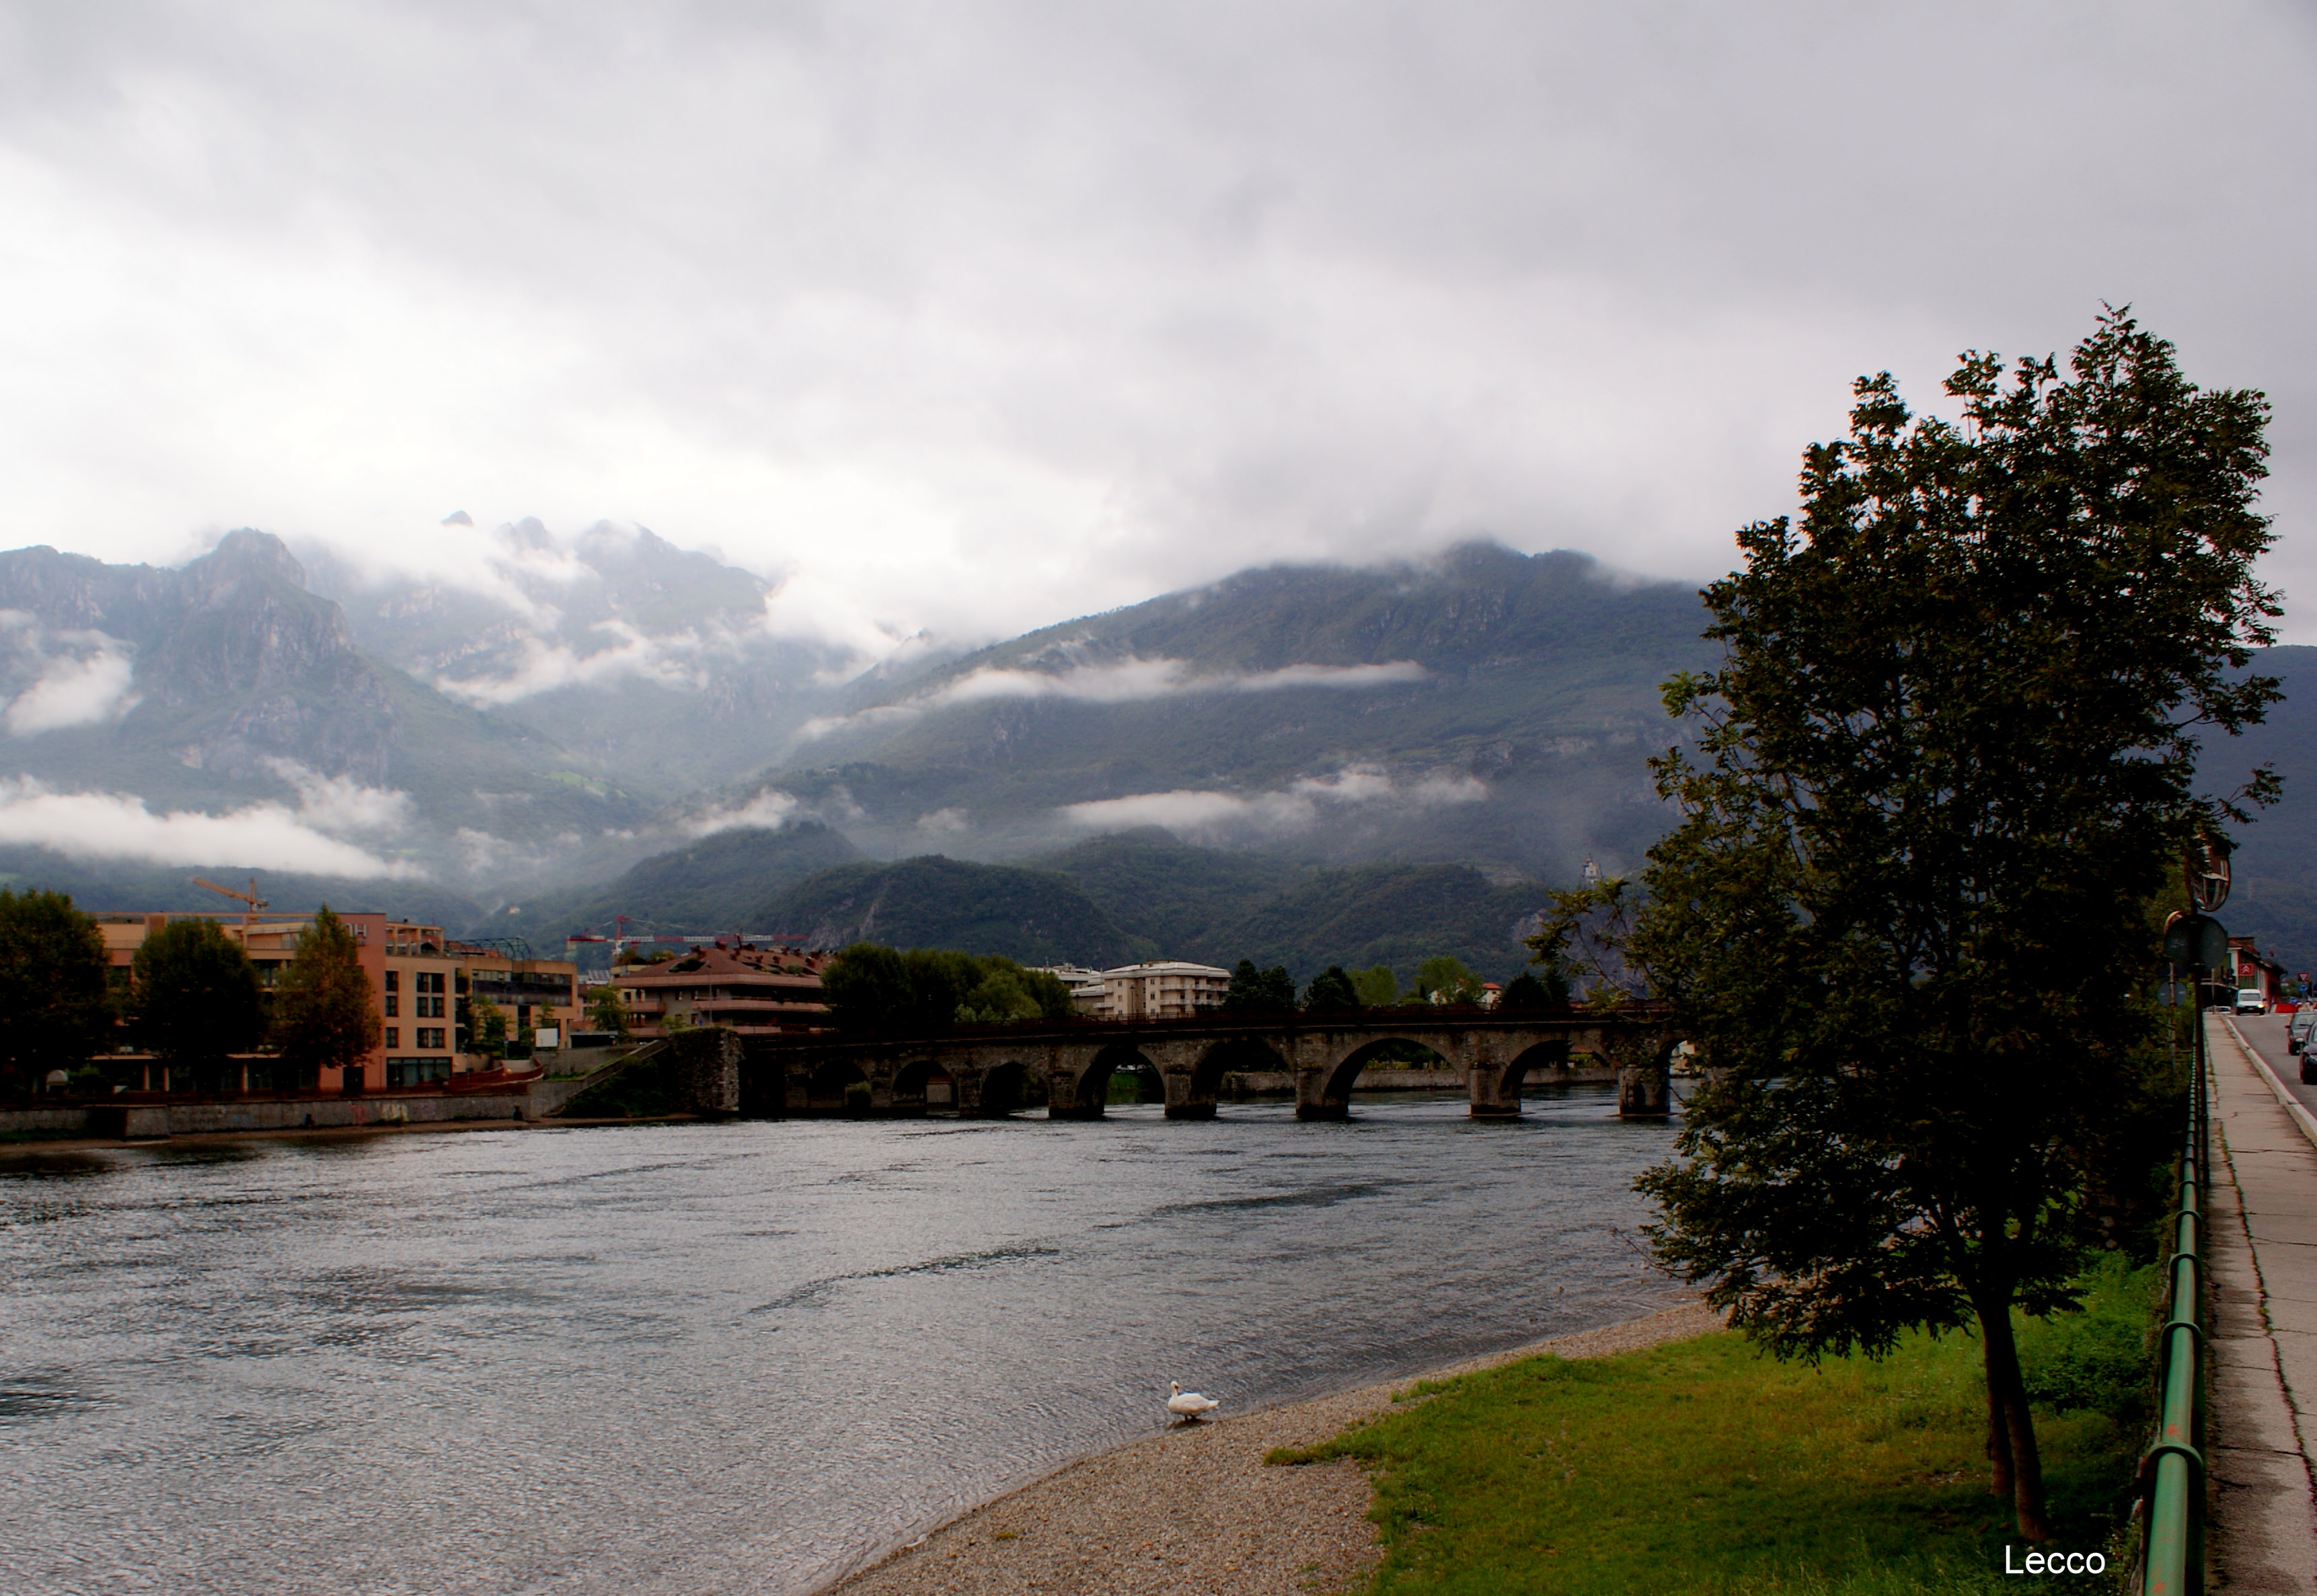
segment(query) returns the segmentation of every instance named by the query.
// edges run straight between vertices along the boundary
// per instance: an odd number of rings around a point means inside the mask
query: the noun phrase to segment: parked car
[[[2289,1020],[2287,1036],[2289,1053],[2295,1054],[2304,1054],[2313,1028],[2317,1028],[2317,1007],[2304,1005],[2295,1011]]]
[[[2267,1003],[2263,991],[2259,988],[2241,989],[2237,995],[2236,1012],[2241,1015],[2259,1015],[2267,1013]]]

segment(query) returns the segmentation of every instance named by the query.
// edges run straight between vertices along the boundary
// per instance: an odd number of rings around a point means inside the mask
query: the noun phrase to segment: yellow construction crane
[[[259,898],[255,893],[256,881],[255,877],[251,878],[249,891],[246,892],[213,883],[200,877],[190,878],[191,883],[245,903],[247,907],[245,915],[245,927],[254,924],[257,914],[268,907],[267,901]]]

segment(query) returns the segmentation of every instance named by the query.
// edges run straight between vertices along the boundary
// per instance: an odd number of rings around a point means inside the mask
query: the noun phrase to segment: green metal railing
[[[2205,1334],[2201,1314],[2205,1266],[2201,1251],[2208,1117],[2205,1015],[2196,1014],[2196,1061],[2187,1135],[2181,1160],[2169,1313],[2160,1339],[2160,1430],[2143,1463],[2143,1478],[2149,1479],[2142,1566],[2144,1596],[2200,1596],[2205,1588],[2204,1536],[2205,1468],[2203,1454]]]

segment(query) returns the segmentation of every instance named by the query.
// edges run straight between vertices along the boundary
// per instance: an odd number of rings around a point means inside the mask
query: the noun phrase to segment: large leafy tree
[[[264,1038],[267,1026],[257,974],[243,948],[210,919],[191,918],[168,921],[145,939],[133,957],[132,1029],[139,1044],[166,1060],[213,1072],[228,1055],[255,1049]]]
[[[1070,1018],[1075,1011],[1068,986],[1048,972],[1025,968],[1001,955],[979,955],[942,949],[900,950],[862,941],[842,950],[821,972],[823,996],[841,1027],[935,1034],[958,1024],[1014,1023]]]
[[[345,923],[325,905],[300,933],[277,987],[272,1019],[273,1036],[285,1061],[300,1071],[344,1066],[360,1060],[380,1045],[383,1023],[369,976],[361,965],[359,946]]]
[[[75,908],[68,894],[44,890],[0,891],[0,1089],[23,1090],[37,1087],[53,1070],[77,1071],[107,1045],[113,1018],[106,949],[93,919]]]
[[[1361,997],[1354,978],[1339,965],[1331,965],[1311,981],[1305,995],[1304,1006],[1309,1010],[1324,1012],[1355,1010],[1363,1007]]]
[[[2013,1311],[2052,1312],[2098,1233],[2100,1187],[2147,1174],[2115,1167],[2152,1019],[2150,1005],[2126,1000],[2156,957],[2150,914],[2191,830],[2243,820],[2277,785],[2265,768],[2228,801],[2198,796],[2199,737],[2254,723],[2280,695],[2274,679],[2244,672],[2278,607],[2252,570],[2271,533],[2255,507],[2268,408],[2258,392],[2198,390],[2178,371],[2171,346],[2112,311],[2067,363],[1967,354],[1946,383],[1958,419],[1911,415],[1888,374],[1858,382],[1848,438],[1807,452],[1801,520],[1758,523],[1740,533],[1744,568],[1705,591],[1722,668],[1669,682],[1668,705],[1695,734],[1654,764],[1658,786],[1683,820],[1651,852],[1629,949],[1723,1077],[1691,1099],[1675,1161],[1643,1178],[1662,1213],[1651,1233],[1659,1253],[1782,1356],[1887,1348],[1908,1327],[1976,1324],[1984,1351],[1994,1481],[2031,1539],[2047,1535],[2037,1445],[2013,1338]]]
[[[1284,966],[1257,967],[1251,959],[1241,959],[1234,968],[1220,1007],[1226,1012],[1247,1014],[1291,1012],[1295,1007],[1296,989]]]

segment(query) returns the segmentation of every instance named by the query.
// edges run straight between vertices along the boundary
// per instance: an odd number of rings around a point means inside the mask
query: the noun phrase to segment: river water
[[[1114,1108],[1105,1122],[794,1122],[413,1134],[0,1156],[0,1584],[9,1592],[797,1592],[1004,1488],[1161,1424],[1168,1379],[1221,1396],[1226,1415],[1651,1311],[1671,1296],[1638,1249],[1633,1176],[1669,1151],[1667,1128],[1617,1121],[1612,1088],[1570,1087],[1531,1100],[1518,1122],[1470,1121],[1460,1101],[1362,1101],[1347,1123],[1298,1124],[1286,1106],[1228,1106],[1214,1122],[1165,1122],[1157,1108]]]

